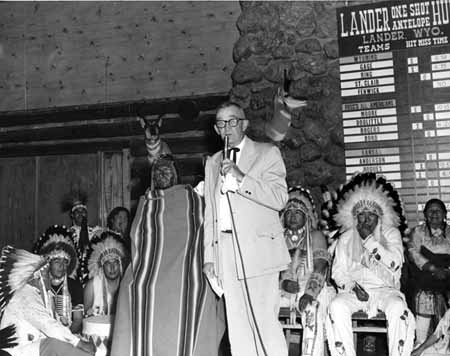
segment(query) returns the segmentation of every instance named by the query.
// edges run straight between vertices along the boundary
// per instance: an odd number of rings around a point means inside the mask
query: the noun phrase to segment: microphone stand
[[[247,280],[242,252],[241,247],[238,236],[235,222],[233,214],[232,206],[230,198],[230,192],[227,190],[226,195],[230,213],[232,228],[232,238],[234,235],[234,239],[238,250],[239,260],[242,269],[244,285],[252,318],[264,355],[268,356],[260,330],[257,321],[252,304],[249,290]],[[229,137],[226,135],[224,138],[224,147],[223,158],[225,159],[229,158]],[[258,349],[256,346],[256,350]]]

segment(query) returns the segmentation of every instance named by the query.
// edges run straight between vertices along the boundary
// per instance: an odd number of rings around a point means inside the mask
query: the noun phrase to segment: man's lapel
[[[213,183],[215,183],[210,185],[211,190],[210,193],[213,198],[214,196],[214,203],[217,204],[218,200],[218,195],[220,192],[221,181],[220,178],[220,166],[222,159],[222,154],[220,154],[212,158],[212,166],[211,168]],[[217,206],[217,212],[218,210],[218,204]]]
[[[257,155],[255,154],[256,152],[255,142],[249,138],[247,137],[246,136],[246,141],[244,146],[240,155],[238,166],[243,173],[246,174],[255,160]]]

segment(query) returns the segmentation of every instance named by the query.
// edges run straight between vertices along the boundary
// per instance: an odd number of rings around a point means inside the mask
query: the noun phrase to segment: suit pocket
[[[269,238],[271,239],[284,238],[284,233],[279,224],[271,226],[270,226],[264,229],[265,228],[258,229],[257,233],[258,238]]]

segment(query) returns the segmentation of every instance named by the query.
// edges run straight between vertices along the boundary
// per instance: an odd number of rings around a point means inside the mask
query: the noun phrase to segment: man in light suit
[[[279,288],[279,272],[287,268],[291,259],[284,240],[283,230],[279,217],[279,211],[283,209],[288,198],[286,180],[286,171],[279,149],[271,144],[254,142],[245,135],[248,123],[242,108],[234,103],[225,103],[218,108],[214,129],[224,142],[226,136],[233,151],[238,148],[236,163],[231,159],[223,158],[223,153],[219,152],[207,160],[205,168],[205,180],[204,271],[210,280],[214,280],[223,288],[232,356],[288,356],[287,347],[278,318]]]

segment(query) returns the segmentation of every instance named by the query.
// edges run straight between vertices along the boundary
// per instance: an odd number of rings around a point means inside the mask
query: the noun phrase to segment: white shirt
[[[219,221],[219,227],[220,231],[232,230],[232,225],[230,208],[228,202],[226,194],[220,193],[219,210],[220,214]],[[246,137],[246,135],[236,147],[239,148],[239,151],[234,153],[236,156],[236,163],[238,166],[239,162],[241,153],[245,145],[246,141]]]

